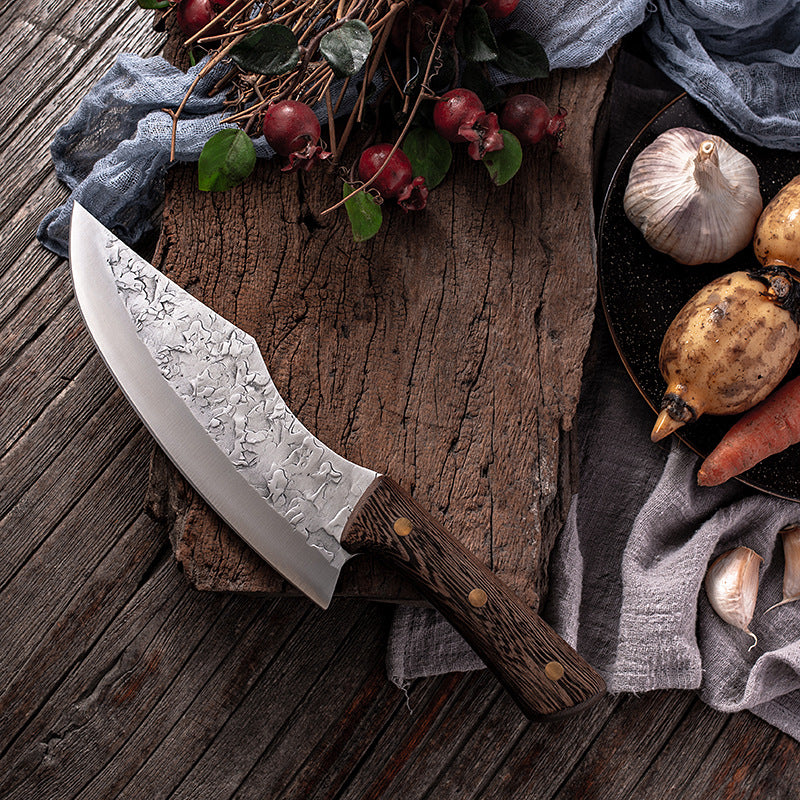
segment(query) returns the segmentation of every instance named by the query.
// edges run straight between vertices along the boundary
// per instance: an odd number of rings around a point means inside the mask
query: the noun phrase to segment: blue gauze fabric
[[[652,47],[652,58],[660,69],[744,138],[767,147],[796,151],[800,149],[800,4],[794,0],[662,0],[645,25],[645,33]]]
[[[585,67],[600,58],[625,35],[643,24],[654,58],[665,73],[746,138],[773,147],[800,150],[800,17],[795,0],[777,2],[705,0],[662,0],[657,6],[644,0],[566,0],[550,3],[522,0],[517,10],[497,28],[525,29],[543,44],[553,69]],[[201,65],[184,74],[160,58],[143,59],[124,53],[85,97],[73,118],[57,132],[51,150],[57,173],[72,191],[69,200],[44,218],[37,233],[42,244],[65,257],[72,200],[79,201],[124,240],[134,244],[148,231],[150,217],[162,199],[164,175],[169,163],[172,119],[162,108],[177,109]],[[205,96],[219,74],[210,74],[193,92],[180,118],[177,135],[176,161],[196,161],[207,138],[222,127],[222,97]],[[262,136],[255,140],[257,155],[268,158],[273,154]],[[497,79],[507,83],[513,76],[496,74]]]
[[[110,69],[86,95],[72,119],[58,130],[51,146],[51,152],[58,177],[71,189],[70,200],[44,217],[38,229],[38,238],[46,247],[66,257],[72,201],[77,201],[127,242],[133,244],[148,231],[150,217],[162,200],[164,175],[170,159],[172,117],[161,109],[177,109],[201,66],[184,73],[160,57],[144,59],[130,54],[121,54]],[[196,161],[204,141],[221,128],[223,96],[206,97],[215,80],[213,73],[202,81],[190,98],[179,120],[176,138],[176,161]],[[262,137],[262,155],[270,156]]]

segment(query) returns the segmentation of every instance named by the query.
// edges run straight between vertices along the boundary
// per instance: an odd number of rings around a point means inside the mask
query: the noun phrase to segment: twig
[[[325,92],[325,99],[329,124],[330,146],[332,157],[334,161],[337,159],[337,149],[336,134],[334,120],[334,116],[332,100],[330,90],[330,84],[327,85]]]
[[[170,161],[174,161],[175,157],[177,130],[177,122],[190,97],[200,80],[204,77],[219,63],[225,58],[230,50],[239,40],[234,40],[230,44],[214,55],[210,59],[204,67],[199,72],[190,86],[177,109],[174,112],[168,109],[164,109],[173,119],[171,138]]]
[[[445,23],[450,13],[454,0],[450,0],[440,26],[420,85],[420,89],[412,109],[397,139],[385,159],[370,179],[355,189],[346,197],[321,212],[321,216],[329,213],[344,205],[346,201],[359,192],[363,191],[372,186],[398,149],[409,129],[417,111],[423,99],[434,96],[427,87],[431,69]]]

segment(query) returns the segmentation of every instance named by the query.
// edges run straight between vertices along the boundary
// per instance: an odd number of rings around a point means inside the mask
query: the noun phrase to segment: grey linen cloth
[[[584,385],[576,421],[580,458],[580,484],[551,560],[550,590],[544,615],[554,628],[605,676],[610,692],[639,692],[665,688],[698,689],[703,700],[715,709],[728,712],[749,709],[794,737],[800,739],[800,604],[780,607],[765,615],[765,610],[781,599],[784,558],[778,530],[800,520],[800,504],[751,491],[737,481],[715,488],[696,487],[697,456],[680,443],[653,445],[648,438],[655,416],[633,386],[613,348],[603,320],[598,321],[586,362]],[[396,611],[386,663],[392,681],[404,687],[412,677],[483,668],[482,662],[435,611],[408,607]],[[723,622],[711,608],[701,584],[709,562],[718,554],[738,545],[749,546],[763,557],[759,595],[751,630],[758,636],[758,645],[750,651],[751,638]]]
[[[762,618],[763,607],[779,599],[782,562],[775,533],[786,522],[794,521],[798,506],[731,487],[700,491],[694,487],[695,458],[678,446],[671,451],[649,445],[650,416],[606,345],[600,348],[602,380],[594,388],[591,363],[587,367],[587,386],[577,422],[582,444],[582,482],[554,556],[549,615],[560,632],[604,672],[613,691],[674,687],[699,688],[708,703],[724,710],[749,708],[800,739],[797,690],[800,659],[794,637],[800,634],[799,610],[789,604]],[[523,0],[512,16],[498,27],[525,28],[546,49],[552,69],[591,65],[631,31],[640,31],[653,61],[668,76],[730,125],[740,136],[770,146],[800,151],[800,18],[796,0],[557,0],[551,3]],[[57,173],[71,191],[67,201],[45,216],[36,234],[44,246],[66,256],[71,202],[76,199],[132,246],[147,234],[161,199],[173,124],[164,108],[177,109],[193,78],[158,58],[144,59],[123,53],[84,99],[73,118],[57,132],[51,150]],[[747,641],[711,614],[700,587],[707,562],[719,550],[746,543],[764,556],[763,583],[754,628],[759,635],[760,647],[748,653]],[[430,611],[401,609],[397,615],[388,653],[389,673],[400,685],[416,676],[482,666],[459,638]],[[225,126],[221,97],[206,98],[201,88],[191,97],[177,129],[177,161],[196,161],[208,136]],[[273,155],[261,136],[254,141],[259,157]],[[512,77],[494,72],[496,81],[509,81]]]

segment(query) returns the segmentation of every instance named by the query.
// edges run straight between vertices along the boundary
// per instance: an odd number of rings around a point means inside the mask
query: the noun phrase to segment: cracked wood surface
[[[0,195],[0,640],[0,794],[3,800],[175,800],[201,797],[210,800],[424,800],[650,800],[658,798],[795,800],[800,779],[800,745],[748,713],[729,715],[711,710],[690,692],[657,692],[606,698],[589,713],[555,726],[528,722],[489,673],[455,674],[414,682],[406,695],[387,682],[384,661],[391,607],[354,598],[336,599],[326,613],[303,599],[196,591],[176,563],[165,530],[143,511],[152,441],[113,383],[84,329],[72,294],[68,264],[35,241],[36,225],[69,194],[56,178],[47,148],[55,131],[120,51],[155,55],[164,42],[151,31],[151,14],[119,0],[97,6],[77,0],[26,0],[0,6],[5,74],[0,78],[1,146],[7,158],[6,191]]]
[[[344,210],[322,214],[340,195],[340,182],[334,173],[285,174],[276,163],[261,163],[247,183],[224,195],[199,192],[194,164],[172,171],[168,182],[162,232],[153,262],[173,279],[256,338],[278,388],[291,409],[318,438],[349,459],[391,476],[535,608],[545,587],[548,558],[575,488],[572,423],[580,390],[582,360],[588,346],[597,290],[592,196],[595,149],[591,137],[613,64],[604,58],[590,69],[558,71],[530,88],[553,108],[566,107],[568,124],[561,152],[544,145],[526,150],[521,172],[505,187],[493,187],[485,169],[458,147],[448,178],[431,193],[426,211],[407,214],[387,203],[382,228],[372,241],[354,244]],[[152,465],[148,504],[156,518],[168,521],[174,552],[195,585],[203,589],[281,593],[294,590],[219,521],[157,450]],[[360,557],[345,565],[338,593],[394,601],[419,599],[414,589],[376,562]],[[358,156],[356,149],[346,153],[345,164]]]

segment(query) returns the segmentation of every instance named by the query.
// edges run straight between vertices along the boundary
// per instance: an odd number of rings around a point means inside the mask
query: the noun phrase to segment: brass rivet
[[[550,661],[545,666],[544,671],[547,678],[553,681],[558,681],[564,676],[564,670],[563,665],[556,661]]]
[[[478,608],[485,605],[488,599],[486,592],[478,587],[469,592],[468,599],[470,604],[474,607]]]
[[[412,532],[413,526],[410,520],[404,517],[400,517],[395,522],[393,527],[398,536],[407,536]]]

